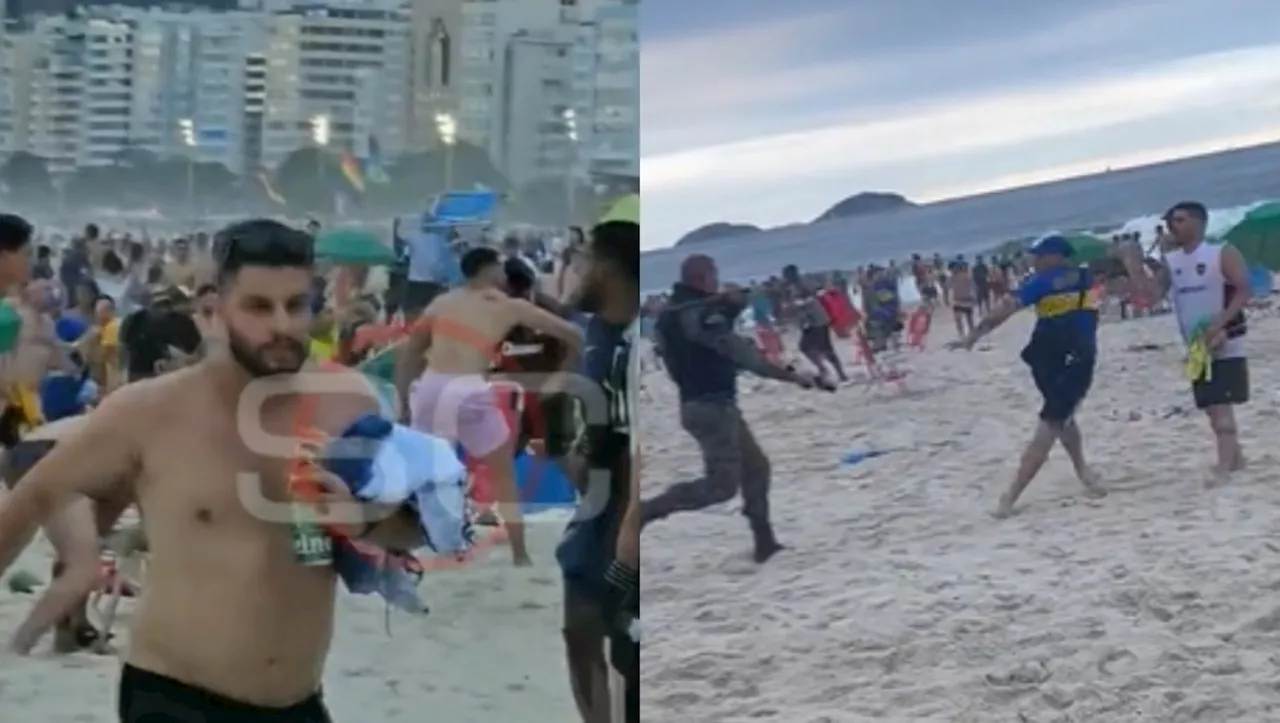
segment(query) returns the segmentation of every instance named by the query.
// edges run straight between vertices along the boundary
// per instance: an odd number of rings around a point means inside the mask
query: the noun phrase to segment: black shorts
[[[811,326],[801,330],[798,346],[799,350],[805,355],[820,354],[833,354],[834,350],[831,339],[829,326]]]
[[[121,723],[332,723],[319,693],[286,708],[268,708],[236,701],[182,682],[126,664],[121,673],[118,704],[118,713]]]
[[[936,300],[938,297],[938,290],[936,286],[932,285],[926,285],[918,288],[922,298],[929,300]]]
[[[1209,381],[1197,381],[1192,383],[1192,392],[1197,409],[1204,409],[1215,406],[1243,404],[1249,400],[1250,387],[1247,360],[1243,358],[1216,359],[1212,363]]]
[[[965,315],[972,315],[974,310],[972,305],[966,304],[953,304],[952,308],[955,313]]]
[[[23,440],[7,448],[0,471],[6,485],[12,489],[25,474],[38,462],[52,450],[56,443],[54,440]]]
[[[1033,378],[1044,400],[1039,415],[1040,419],[1051,424],[1061,424],[1071,419],[1090,389],[1093,377],[1095,362],[1091,360],[1075,361],[1052,370],[1033,371]]]

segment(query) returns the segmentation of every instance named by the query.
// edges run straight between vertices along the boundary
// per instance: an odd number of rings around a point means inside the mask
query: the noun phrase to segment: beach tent
[[[1250,287],[1252,295],[1255,299],[1261,299],[1270,296],[1274,291],[1274,275],[1272,271],[1265,266],[1254,264],[1249,267],[1249,273]]]
[[[1074,252],[1072,263],[1086,264],[1107,258],[1110,253],[1111,247],[1107,241],[1089,234],[1070,234],[1065,236],[1066,240],[1071,244]]]
[[[382,240],[373,232],[356,228],[339,228],[321,234],[316,242],[315,249],[316,257],[347,266],[376,266],[389,265],[395,262],[395,255],[392,246]]]
[[[450,192],[438,195],[432,208],[423,217],[423,227],[432,227],[480,224],[489,222],[496,211],[499,203],[499,196],[496,192],[488,190]]]
[[[631,194],[620,198],[611,205],[599,221],[602,223],[612,221],[623,221],[640,224],[640,198],[638,194]]]
[[[516,479],[522,505],[526,511],[533,511],[550,506],[573,506],[577,500],[575,489],[563,470],[557,463],[522,452],[515,460]]]
[[[1233,227],[1223,236],[1221,240],[1231,243],[1239,250],[1250,265],[1259,265],[1271,270],[1280,270],[1280,202],[1271,202],[1259,206],[1249,211],[1240,222]]]
[[[620,198],[610,205],[601,218],[599,222],[618,221],[623,221],[640,224],[640,198],[638,194],[631,194]]]

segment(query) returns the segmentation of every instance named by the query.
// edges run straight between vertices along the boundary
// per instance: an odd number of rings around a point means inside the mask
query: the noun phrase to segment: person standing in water
[[[1030,369],[1036,386],[1043,398],[1038,424],[1031,441],[1024,450],[1012,485],[1000,498],[996,516],[1001,519],[1012,514],[1014,505],[1046,461],[1055,441],[1062,443],[1087,494],[1098,498],[1107,493],[1086,463],[1081,433],[1074,417],[1092,382],[1097,352],[1097,308],[1089,293],[1094,283],[1089,269],[1070,263],[1074,248],[1063,236],[1053,235],[1041,239],[1031,250],[1035,271],[1019,288],[1017,295],[1002,298],[977,327],[963,339],[948,344],[949,348],[971,349],[977,341],[993,331],[1024,307],[1033,307],[1038,318],[1030,340],[1020,356]]]
[[[1243,468],[1244,463],[1233,406],[1249,401],[1250,384],[1244,343],[1247,329],[1244,311],[1251,297],[1248,268],[1239,250],[1229,244],[1207,243],[1205,235],[1208,213],[1204,205],[1193,201],[1185,201],[1174,205],[1164,216],[1169,232],[1170,249],[1165,255],[1165,266],[1154,275],[1148,273],[1140,243],[1128,242],[1122,255],[1132,284],[1143,288],[1148,299],[1161,299],[1170,294],[1179,328],[1185,344],[1203,343],[1212,356],[1206,374],[1191,381],[1191,391],[1197,408],[1205,412],[1216,441],[1217,459],[1208,482],[1210,486],[1225,483],[1232,472]]]

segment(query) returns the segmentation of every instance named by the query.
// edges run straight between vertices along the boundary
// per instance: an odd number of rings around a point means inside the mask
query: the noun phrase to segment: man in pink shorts
[[[466,284],[435,298],[413,326],[409,338],[398,352],[395,379],[404,418],[417,429],[460,443],[467,454],[486,465],[490,472],[499,511],[507,529],[516,565],[529,565],[514,469],[515,436],[487,376],[497,362],[501,343],[516,326],[524,326],[562,341],[567,346],[569,363],[576,363],[582,347],[581,331],[571,323],[521,298],[510,297],[502,288],[506,278],[500,256],[493,249],[479,248],[467,252],[460,261]]]

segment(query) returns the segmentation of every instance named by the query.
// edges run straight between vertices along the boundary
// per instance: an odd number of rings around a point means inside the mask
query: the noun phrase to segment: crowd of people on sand
[[[746,327],[799,332],[799,351],[825,375],[828,364],[839,381],[848,380],[831,347],[828,335],[818,330],[831,326],[832,320],[815,298],[825,292],[838,292],[857,313],[862,330],[875,352],[899,346],[909,313],[919,304],[931,314],[941,312],[950,316],[959,339],[972,331],[977,320],[991,311],[993,303],[1016,294],[1021,284],[1033,271],[1032,254],[1020,249],[1008,253],[976,254],[971,260],[962,253],[949,256],[913,254],[905,263],[890,258],[885,264],[869,263],[847,272],[838,270],[800,272],[795,265],[785,266],[780,275],[747,282],[746,286],[726,285],[745,296],[746,304],[740,320]],[[1090,264],[1101,287],[1096,290],[1101,317],[1123,320],[1169,311],[1166,300],[1148,298],[1142,285],[1133,283],[1122,261],[1123,249],[1142,240],[1137,231],[1113,235],[1108,256]],[[642,306],[642,331],[652,341],[655,321],[671,299],[670,293],[647,294]],[[1169,245],[1169,235],[1160,224],[1146,253]],[[903,282],[910,282],[917,298],[903,299]],[[1147,257],[1148,270],[1154,270],[1155,260]],[[653,363],[661,364],[661,355],[656,355]]]
[[[412,550],[443,551],[423,503],[373,505],[343,467],[324,456],[324,441],[365,432],[374,417],[392,422],[389,439],[435,440],[485,468],[495,503],[489,511],[504,529],[516,566],[530,564],[513,457],[528,450],[554,459],[569,472],[582,500],[556,553],[566,581],[564,635],[572,695],[585,723],[639,721],[638,458],[630,428],[639,300],[639,220],[607,219],[588,231],[574,227],[559,240],[494,233],[424,233],[398,222],[387,233],[398,260],[379,281],[370,269],[335,265],[316,256],[317,222],[300,227],[264,218],[236,222],[216,232],[157,237],[89,225],[69,239],[42,232],[18,215],[0,214],[0,443],[8,494],[0,498],[0,574],[42,529],[57,556],[51,579],[8,644],[23,655],[52,630],[56,652],[112,650],[90,617],[86,600],[102,585],[101,546],[128,507],[139,507],[141,542],[150,559],[121,677],[118,702],[121,721],[328,721],[319,682],[333,627],[334,584],[344,573],[339,552],[347,541],[402,572],[418,570]],[[257,381],[273,384],[286,402],[262,406],[257,429],[285,430],[302,424],[311,450],[318,434],[322,451],[267,460],[237,425],[241,392]],[[246,510],[232,483],[243,470],[261,474],[268,499],[284,499],[316,520],[336,502],[357,503],[358,519],[316,522],[323,545],[309,547],[305,523],[275,524]],[[395,386],[398,403],[392,409],[357,366],[378,357],[392,361],[381,381]],[[587,415],[566,374],[589,379],[608,411]],[[312,371],[344,390],[315,400],[296,389]],[[519,414],[512,420],[499,390],[515,385]],[[471,524],[461,507],[451,519],[462,536]],[[604,480],[607,495],[587,488]]]
[[[1065,448],[1087,495],[1104,497],[1107,488],[1086,462],[1084,444],[1073,416],[1093,384],[1100,312],[1111,278],[1123,280],[1110,291],[1151,310],[1167,304],[1177,320],[1188,354],[1187,378],[1196,406],[1205,413],[1219,454],[1208,483],[1219,484],[1244,465],[1232,407],[1249,401],[1244,312],[1251,295],[1247,267],[1238,249],[1206,239],[1207,208],[1190,200],[1170,207],[1150,249],[1133,235],[1117,236],[1103,259],[1082,264],[1069,237],[1059,234],[1043,236],[1023,252],[990,260],[913,256],[909,264],[869,265],[856,270],[850,279],[837,272],[803,275],[791,264],[779,276],[745,288],[721,283],[715,260],[697,253],[686,258],[671,292],[645,301],[646,331],[654,342],[656,359],[678,389],[681,424],[702,450],[704,477],[674,484],[641,503],[641,526],[678,514],[727,502],[740,492],[754,542],[754,557],[761,564],[781,550],[769,516],[770,464],[739,409],[737,377],[741,370],[808,389],[837,390],[836,380],[846,377],[832,343],[831,320],[817,296],[823,290],[844,294],[852,305],[851,287],[860,293],[862,333],[871,339],[899,334],[903,319],[899,280],[910,273],[926,313],[950,306],[959,336],[948,347],[968,350],[1024,307],[1036,313],[1032,336],[1021,354],[1044,403],[1009,490],[1001,497],[996,516],[1007,517],[1057,442]],[[808,371],[759,347],[738,330],[736,321],[746,313],[757,327],[787,326],[799,332],[798,349],[814,368]]]

